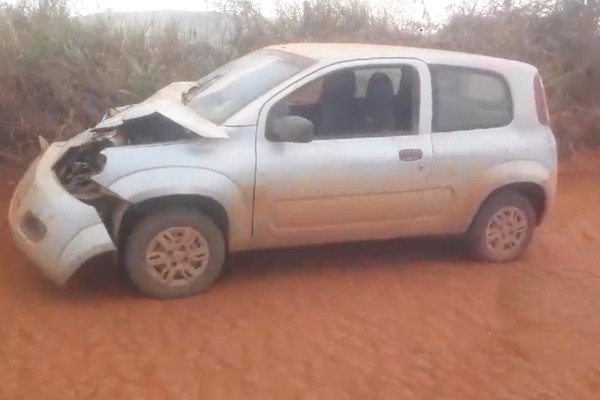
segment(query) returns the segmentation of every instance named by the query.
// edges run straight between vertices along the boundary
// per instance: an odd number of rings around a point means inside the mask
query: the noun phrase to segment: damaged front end
[[[101,173],[106,168],[107,158],[103,153],[106,148],[164,144],[201,137],[212,138],[226,138],[227,136],[221,128],[204,119],[192,109],[181,103],[179,93],[187,87],[176,83],[162,90],[146,101],[135,105],[111,109],[94,128],[84,132],[67,143],[67,149],[54,166],[54,171],[63,187],[77,199],[95,208],[114,240],[117,233],[114,221],[119,209],[126,209],[128,202],[95,181],[93,177]]]
[[[102,172],[106,164],[106,157],[101,153],[105,148],[118,146],[120,142],[117,132],[110,135],[92,136],[88,142],[68,148],[54,166],[54,171],[58,179],[66,191],[82,202],[95,208],[114,243],[117,233],[114,228],[113,216],[117,208],[127,206],[127,202],[114,193],[94,181],[92,177]]]
[[[166,143],[198,137],[182,127],[159,115],[154,115],[139,119],[129,121],[113,130],[88,131],[83,134],[87,137],[81,143],[68,148],[54,166],[54,171],[62,186],[73,196],[84,203],[94,207],[97,211],[113,240],[115,240],[118,234],[117,217],[120,213],[116,210],[128,208],[128,202],[92,179],[104,170],[108,158],[101,152],[108,148]]]
[[[102,152],[106,148],[166,143],[194,138],[198,137],[188,130],[160,115],[157,114],[140,119],[131,120],[113,129],[95,129],[85,132],[86,137],[81,143],[68,148],[64,154],[54,167],[57,176],[67,191],[83,201],[88,201],[102,194],[102,189],[91,178],[103,171],[107,161]]]

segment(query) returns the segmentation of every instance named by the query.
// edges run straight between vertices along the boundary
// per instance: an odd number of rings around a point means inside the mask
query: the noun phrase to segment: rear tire
[[[134,227],[127,240],[124,259],[127,272],[130,278],[139,291],[147,296],[158,299],[168,299],[192,296],[208,289],[216,280],[222,271],[226,251],[224,235],[215,223],[207,216],[193,209],[178,208],[158,211],[143,218]]]
[[[467,243],[477,258],[482,261],[501,263],[514,261],[520,257],[528,248],[532,239],[536,224],[536,213],[530,201],[522,195],[513,191],[502,191],[487,199],[476,215],[466,236]]]

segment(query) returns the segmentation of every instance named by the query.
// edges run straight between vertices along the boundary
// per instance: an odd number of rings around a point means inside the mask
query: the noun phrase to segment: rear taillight
[[[543,125],[549,126],[550,121],[548,107],[544,86],[541,78],[539,74],[536,74],[534,81],[534,92],[536,107],[537,114],[539,122]]]

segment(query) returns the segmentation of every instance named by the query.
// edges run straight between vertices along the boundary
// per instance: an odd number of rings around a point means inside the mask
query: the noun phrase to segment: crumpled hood
[[[129,121],[143,118],[155,114],[159,114],[179,125],[200,136],[210,138],[227,138],[228,136],[222,128],[203,118],[199,114],[189,107],[182,103],[181,96],[195,84],[195,82],[175,82],[160,90],[150,97],[142,102],[137,104],[116,108],[90,131],[94,132],[111,131]]]

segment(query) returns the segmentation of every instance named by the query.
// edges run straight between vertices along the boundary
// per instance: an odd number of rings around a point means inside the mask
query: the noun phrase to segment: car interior
[[[348,138],[370,136],[389,136],[410,135],[418,133],[420,89],[419,74],[413,66],[386,67],[381,68],[345,69],[334,72],[304,86],[284,99],[272,109],[270,117],[290,115],[300,116],[311,121],[314,127],[315,139]]]

